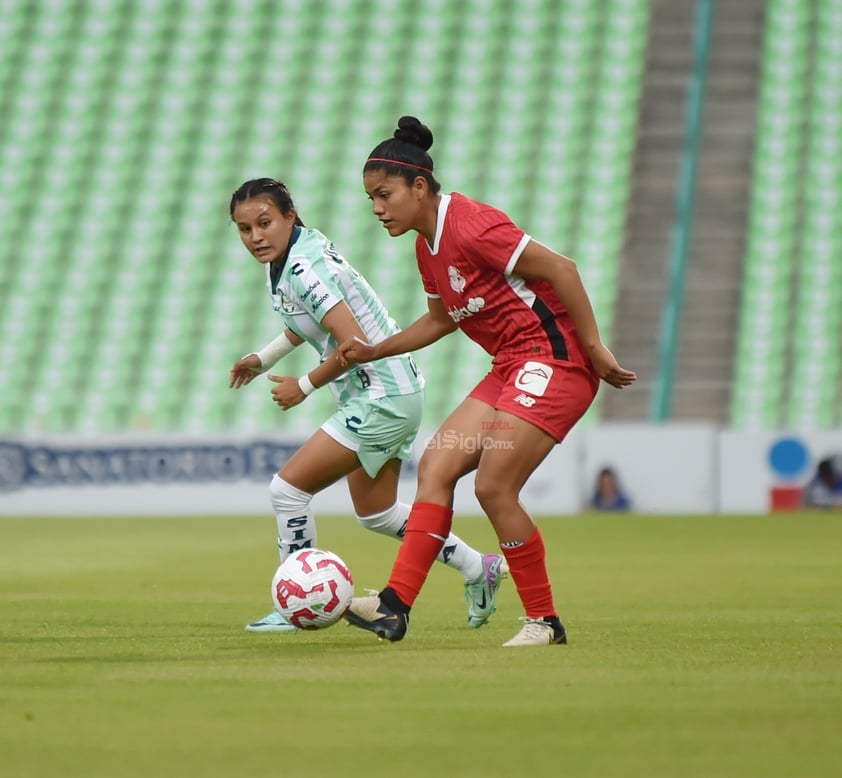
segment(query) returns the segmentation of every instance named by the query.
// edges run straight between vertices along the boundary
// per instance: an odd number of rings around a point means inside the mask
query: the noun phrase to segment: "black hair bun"
[[[413,116],[402,116],[398,122],[398,128],[394,133],[394,137],[403,142],[419,147],[425,152],[430,149],[433,143],[433,135],[430,129],[425,125],[421,123],[419,119]]]

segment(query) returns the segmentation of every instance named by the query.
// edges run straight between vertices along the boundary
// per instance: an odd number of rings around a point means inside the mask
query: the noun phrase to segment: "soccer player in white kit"
[[[304,227],[285,184],[265,177],[244,183],[231,197],[230,214],[245,247],[266,268],[267,284],[276,310],[284,318],[285,330],[267,346],[236,361],[230,372],[230,387],[237,389],[247,384],[305,341],[319,353],[319,365],[302,377],[271,376],[273,399],[284,411],[296,406],[319,387],[329,386],[337,402],[337,409],[279,470],[270,484],[270,497],[277,523],[280,561],[299,548],[316,547],[316,527],[311,505],[313,495],[345,476],[357,519],[364,528],[401,540],[411,507],[397,500],[397,487],[402,461],[409,460],[422,415],[424,398],[424,380],[408,352],[348,369],[333,354],[338,344],[352,337],[379,340],[401,331],[368,283],[318,230]],[[496,594],[508,568],[502,555],[482,554],[451,533],[437,558],[464,575],[469,627],[481,627],[495,610]],[[249,632],[287,632],[297,630],[275,610],[245,627]]]

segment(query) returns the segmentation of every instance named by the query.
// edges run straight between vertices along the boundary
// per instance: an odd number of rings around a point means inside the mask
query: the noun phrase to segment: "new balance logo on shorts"
[[[534,397],[538,397],[543,396],[553,375],[553,369],[546,364],[534,361],[527,361],[521,369],[519,370],[514,383],[516,388]],[[526,404],[519,399],[524,395],[520,395],[516,400],[527,407],[531,407],[535,403]]]
[[[530,408],[537,402],[536,398],[527,396],[527,395],[522,393],[513,398],[513,401],[519,403],[525,407]]]

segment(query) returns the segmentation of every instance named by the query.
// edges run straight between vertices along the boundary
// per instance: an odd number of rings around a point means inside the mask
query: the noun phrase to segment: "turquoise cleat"
[[[504,558],[500,555],[487,554],[483,556],[483,572],[480,578],[476,581],[465,583],[465,600],[468,607],[468,627],[477,628],[485,624],[496,609],[496,598],[502,581],[508,574],[508,566]]]
[[[263,618],[247,625],[244,631],[251,632],[270,632],[274,633],[299,631],[298,628],[285,619],[278,611],[274,610]]]

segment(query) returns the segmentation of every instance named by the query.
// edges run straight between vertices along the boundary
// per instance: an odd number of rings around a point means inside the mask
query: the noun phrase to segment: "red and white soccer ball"
[[[282,562],[274,575],[271,586],[271,596],[276,609],[291,623],[301,629],[321,629],[332,625],[340,620],[350,605],[354,589],[353,579],[348,567],[337,554],[322,549],[306,548],[293,553]]]

